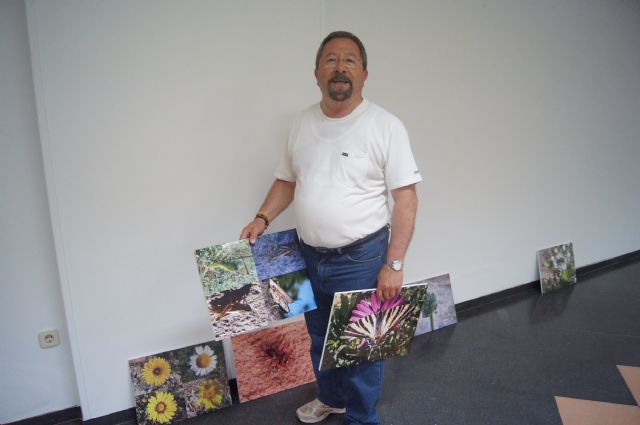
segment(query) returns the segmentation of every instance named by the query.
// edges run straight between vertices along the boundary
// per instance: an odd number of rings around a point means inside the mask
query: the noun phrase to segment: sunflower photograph
[[[216,340],[129,360],[130,374],[135,397],[136,414],[139,424],[166,424],[178,422],[188,418],[206,414],[227,406],[231,405],[231,399],[222,344]]]
[[[224,385],[218,380],[205,378],[197,380],[184,384],[184,394],[187,413],[187,417],[193,417],[205,414],[231,405],[231,395],[228,385]]]
[[[172,393],[160,391],[148,398],[146,410],[147,417],[150,421],[159,423],[161,424],[170,423],[176,414],[177,408],[177,404],[175,398]]]
[[[171,373],[171,367],[168,361],[161,357],[153,357],[144,363],[141,374],[143,379],[146,384],[156,387],[162,386],[168,379]]]

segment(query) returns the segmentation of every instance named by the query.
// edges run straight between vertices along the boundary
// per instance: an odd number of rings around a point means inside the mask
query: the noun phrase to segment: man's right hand
[[[259,218],[255,218],[255,219],[242,229],[239,239],[244,239],[248,238],[251,245],[255,244],[257,237],[263,234],[266,228],[266,224],[265,221]]]

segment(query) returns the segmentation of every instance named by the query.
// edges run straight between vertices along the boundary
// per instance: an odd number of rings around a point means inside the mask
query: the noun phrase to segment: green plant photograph
[[[206,296],[208,297],[214,294],[236,289],[249,284],[255,284],[259,281],[250,245],[247,239],[195,250],[195,255],[201,282]]]
[[[566,243],[537,251],[537,254],[541,288],[541,292],[545,293],[563,288],[576,283],[576,273],[573,247],[572,243]]]

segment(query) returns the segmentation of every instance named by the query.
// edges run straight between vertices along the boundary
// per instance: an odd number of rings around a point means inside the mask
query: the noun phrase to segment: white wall
[[[127,368],[128,358],[195,343],[212,337],[192,254],[194,248],[234,239],[261,202],[282,146],[289,118],[301,108],[320,99],[312,74],[315,51],[322,36],[334,29],[347,28],[361,35],[370,52],[370,73],[365,94],[406,121],[425,182],[418,186],[422,203],[408,263],[408,281],[450,271],[456,303],[535,280],[535,250],[571,239],[579,266],[640,249],[640,195],[639,191],[640,125],[636,117],[640,106],[640,3],[628,1],[465,1],[457,2],[285,1],[166,1],[58,2],[30,0],[27,8],[40,127],[52,220],[66,315],[69,323],[80,397],[85,419],[100,416],[133,406]],[[294,226],[293,218],[288,213],[274,225],[274,230]]]
[[[327,2],[326,28],[352,27],[368,43],[371,59],[367,95],[394,111],[407,124],[425,181],[419,188],[422,202],[416,234],[409,257],[409,274],[416,279],[451,271],[456,303],[537,279],[536,249],[573,240],[577,264],[581,266],[640,249],[640,167],[636,166],[640,155],[640,3],[625,1],[529,1],[497,0],[452,2],[424,1],[380,2],[363,13],[362,2]]]
[[[0,288],[2,292],[0,302],[0,424],[71,407],[79,404],[56,264],[39,139],[28,42],[24,1],[19,0],[0,1]],[[39,347],[37,333],[54,328],[59,328],[62,342],[60,346],[44,350]]]

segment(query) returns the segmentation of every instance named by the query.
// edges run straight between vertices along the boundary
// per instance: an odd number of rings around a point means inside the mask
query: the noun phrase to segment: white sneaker
[[[304,423],[316,423],[321,421],[331,414],[336,413],[346,413],[346,408],[334,408],[327,405],[316,399],[305,404],[296,410],[296,414],[299,420]]]

